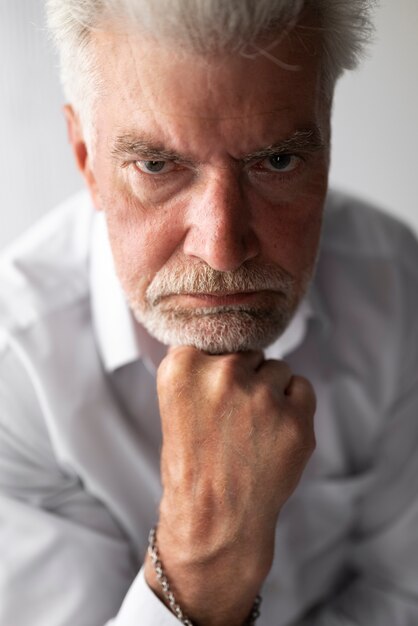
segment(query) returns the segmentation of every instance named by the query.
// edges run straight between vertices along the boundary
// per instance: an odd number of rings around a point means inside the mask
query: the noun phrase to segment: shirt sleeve
[[[180,623],[173,613],[163,604],[150,588],[146,582],[143,567],[139,573],[126,596],[116,618],[108,622],[107,626],[137,626],[142,623],[148,626],[179,626]]]
[[[126,626],[142,624],[149,626],[176,626],[179,622],[148,587],[127,538],[104,504],[90,494],[75,475],[59,466],[56,460],[36,389],[28,371],[14,350],[3,346],[0,350],[0,626],[103,626],[107,623],[113,626]]]
[[[402,272],[398,292],[391,295],[399,301],[399,318],[390,331],[398,334],[399,354],[384,354],[384,358],[393,359],[396,394],[382,419],[384,426],[376,443],[368,487],[359,503],[358,520],[352,540],[352,580],[337,596],[329,598],[296,626],[415,626],[418,622],[418,326],[417,322],[418,300],[418,249],[415,243],[412,257],[417,262]]]

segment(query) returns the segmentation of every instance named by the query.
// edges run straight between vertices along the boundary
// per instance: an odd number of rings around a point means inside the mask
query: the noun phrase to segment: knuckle
[[[292,383],[294,387],[298,389],[298,402],[300,406],[302,411],[307,414],[314,414],[316,409],[316,395],[313,386],[309,380],[303,377],[299,376],[294,376]]]
[[[292,371],[289,365],[285,361],[279,360],[270,360],[265,363],[265,367],[271,374],[275,379],[279,378],[284,380],[292,378]]]
[[[211,370],[211,381],[216,389],[230,389],[231,391],[238,381],[240,377],[242,365],[241,360],[237,354],[229,354],[218,357],[214,363],[214,367]]]
[[[227,369],[221,368],[216,368],[211,372],[210,377],[210,384],[211,394],[213,398],[218,398],[224,396],[226,390],[232,391],[234,380],[233,372]]]
[[[276,361],[276,368],[283,374],[289,377],[293,376],[290,366],[284,361]]]
[[[234,372],[238,366],[239,360],[238,355],[234,354],[229,354],[215,357],[217,365],[223,372],[227,373]]]
[[[179,346],[181,347],[172,348],[167,354],[161,362],[158,370],[158,374],[163,377],[169,377],[177,375],[178,373],[191,368],[197,357],[197,353],[194,348],[191,348],[187,346]]]
[[[255,403],[258,407],[262,407],[268,409],[273,406],[277,406],[277,394],[271,385],[267,383],[258,384],[253,394]]]
[[[295,376],[294,378],[298,383],[300,387],[302,392],[304,392],[306,396],[310,396],[315,397],[315,392],[312,383],[306,378],[302,376]]]
[[[175,379],[179,371],[179,367],[178,360],[169,355],[164,358],[159,367],[157,374],[158,382],[161,383]]]

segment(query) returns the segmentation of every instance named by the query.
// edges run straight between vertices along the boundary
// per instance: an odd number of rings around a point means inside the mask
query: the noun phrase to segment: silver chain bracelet
[[[153,564],[157,579],[162,589],[163,594],[168,603],[170,608],[181,623],[185,626],[194,626],[190,619],[186,616],[177,602],[173,593],[166,575],[163,569],[162,563],[160,559],[157,543],[157,527],[153,527],[149,533],[148,546],[148,552]],[[253,626],[260,615],[261,596],[258,595],[254,602],[250,615],[243,625],[244,626]]]

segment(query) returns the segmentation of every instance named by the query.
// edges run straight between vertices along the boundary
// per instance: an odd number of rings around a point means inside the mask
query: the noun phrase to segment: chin
[[[211,354],[219,354],[264,349],[281,335],[289,323],[294,311],[232,309],[212,310],[202,309],[198,311],[179,311],[175,310],[160,312],[152,311],[145,315],[141,314],[134,314],[138,321],[147,329],[150,334],[163,343],[170,346],[189,345]]]

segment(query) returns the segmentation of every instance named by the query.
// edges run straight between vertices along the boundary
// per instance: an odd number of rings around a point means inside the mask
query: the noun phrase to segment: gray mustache
[[[295,282],[291,275],[282,268],[275,266],[249,263],[243,265],[233,272],[221,272],[203,264],[185,266],[177,264],[174,268],[164,267],[158,272],[146,290],[146,298],[149,304],[155,306],[165,297],[172,295],[179,295],[183,294],[196,295],[203,294],[222,295],[240,292],[245,292],[269,290],[282,292],[286,295],[293,290]]]

